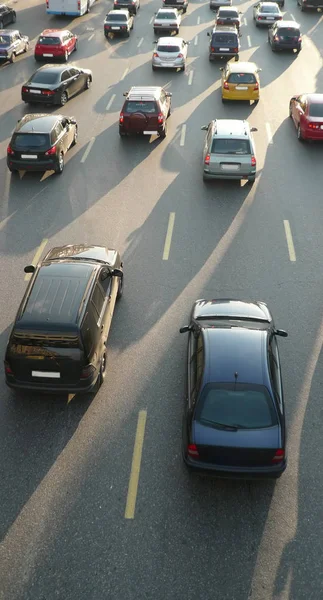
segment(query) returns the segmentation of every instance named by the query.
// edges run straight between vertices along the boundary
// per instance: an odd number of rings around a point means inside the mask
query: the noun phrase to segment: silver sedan
[[[158,41],[153,43],[156,45],[152,59],[152,69],[155,70],[158,68],[178,68],[184,72],[185,68],[187,55],[187,50],[189,43],[181,38],[167,37],[158,38]]]
[[[282,14],[277,3],[275,2],[258,2],[253,8],[253,17],[255,21],[257,27],[262,26],[267,26],[267,27],[271,25],[277,21],[282,19]]]

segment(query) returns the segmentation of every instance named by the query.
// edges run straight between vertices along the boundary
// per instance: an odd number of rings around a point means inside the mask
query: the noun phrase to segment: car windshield
[[[277,424],[277,417],[272,399],[266,387],[261,385],[245,384],[215,384],[211,383],[206,385],[202,391],[200,398],[197,404],[196,416],[196,420],[202,424],[211,425],[221,424],[222,426],[252,429],[258,429],[267,428]]]
[[[117,11],[114,11],[114,12],[110,14],[106,17],[108,21],[126,21],[127,19],[126,15]]]
[[[174,13],[170,12],[168,13],[158,13],[157,15],[157,19],[166,19],[171,20],[169,19],[174,19],[176,18]]]
[[[158,45],[157,47],[157,51],[161,52],[172,53],[178,53],[180,52],[180,48],[179,46],[165,45]]]
[[[300,31],[294,28],[288,27],[290,28],[285,28],[281,27],[283,28],[279,28],[277,32],[279,36],[283,37],[292,38],[296,37],[298,38],[300,34]]]
[[[263,6],[260,8],[260,12],[265,13],[278,13],[278,7],[272,6]]]
[[[6,35],[1,35],[0,38],[0,45],[6,45],[10,44],[10,37]]]
[[[211,153],[214,154],[219,154],[242,155],[247,155],[251,154],[250,143],[248,139],[237,139],[231,138],[225,139],[213,138]]]
[[[30,82],[34,83],[43,84],[52,84],[56,83],[59,78],[59,74],[55,72],[38,71],[31,77]]]
[[[212,40],[212,44],[214,43],[218,45],[221,44],[233,45],[237,44],[237,38],[232,34],[215,34]]]
[[[43,36],[39,38],[38,43],[38,44],[45,45],[60,45],[61,43],[61,39],[57,37],[56,37]]]
[[[14,139],[14,146],[17,150],[35,149],[46,150],[50,145],[49,136],[45,134],[35,133],[17,133]]]
[[[228,78],[228,82],[231,83],[241,84],[242,83],[251,84],[256,82],[256,78],[254,74],[250,73],[231,73]]]
[[[236,11],[232,10],[223,10],[219,11],[218,18],[238,18],[238,14]]]
[[[156,110],[156,106],[154,101],[137,101],[131,100],[127,101],[123,112],[130,113],[142,112],[145,113],[150,113],[152,114],[157,112]]]
[[[39,335],[28,337],[26,335],[14,334],[11,340],[11,348],[17,353],[32,355],[34,353],[47,355],[45,348],[80,348],[80,341],[78,336],[69,336],[57,334],[51,336],[43,335]]]
[[[311,103],[309,106],[309,116],[314,117],[323,117],[323,102],[322,104],[316,103]]]

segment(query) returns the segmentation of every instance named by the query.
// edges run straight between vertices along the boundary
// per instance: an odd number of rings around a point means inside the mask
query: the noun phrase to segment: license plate
[[[41,94],[41,92],[42,91],[38,90],[29,89],[29,92],[35,94]]]
[[[274,20],[274,17],[266,17],[267,20],[272,20],[270,21]]]
[[[120,27],[111,27],[112,30],[120,30]]]
[[[171,67],[175,66],[174,63],[162,63],[162,66],[167,67]]]
[[[239,90],[248,90],[248,87],[246,86],[236,86],[236,88],[234,89]]]
[[[236,171],[240,169],[239,165],[235,164],[221,164],[221,169],[227,171]]]
[[[220,51],[229,51],[229,48],[219,48]]]
[[[44,53],[43,56],[46,57],[53,57],[53,54],[48,53]]]
[[[48,378],[60,378],[60,373],[58,372],[54,372],[36,371],[32,371],[32,375],[33,377]]]
[[[24,159],[37,159],[38,157],[38,155],[29,155],[21,154],[21,158]]]
[[[156,131],[143,131],[143,134],[146,135],[151,135],[156,134],[157,136],[158,132]]]

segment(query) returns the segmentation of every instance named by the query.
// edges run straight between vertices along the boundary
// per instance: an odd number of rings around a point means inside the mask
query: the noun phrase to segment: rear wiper
[[[209,425],[214,428],[219,429],[221,429],[231,431],[237,431],[238,429],[239,428],[235,425],[229,425],[217,422],[215,422],[205,419],[201,419],[202,424],[204,423]]]

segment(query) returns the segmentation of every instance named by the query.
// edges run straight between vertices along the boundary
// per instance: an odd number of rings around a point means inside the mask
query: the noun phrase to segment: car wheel
[[[29,44],[28,41],[25,45],[24,52],[25,54],[28,50],[29,48]]]
[[[57,166],[56,164],[55,173],[58,174],[62,174],[62,173],[64,169],[64,156],[62,152],[61,152],[58,157]]]
[[[0,29],[3,29],[3,23],[4,22],[0,21]]]
[[[36,62],[40,62],[42,60],[38,57],[34,56],[34,58]]]
[[[152,70],[155,71],[158,69],[153,65],[152,66]]]
[[[297,48],[296,49],[297,54],[301,51],[302,47],[301,46]]]
[[[303,141],[304,139],[302,135],[300,125],[298,125],[297,132],[297,137],[299,141]]]
[[[292,106],[290,102],[289,107],[289,117],[292,118]]]
[[[257,21],[256,22],[255,24],[258,29],[259,25]]]
[[[13,63],[14,62],[16,57],[14,52],[13,52],[10,57],[9,60],[10,63]]]
[[[119,128],[119,133],[120,137],[124,138],[125,136],[126,138],[126,134],[123,130],[122,132]]]
[[[239,55],[237,55],[236,54],[235,59],[236,62],[239,61]]]
[[[12,18],[12,23],[15,23],[16,21],[16,14],[14,11]]]
[[[124,283],[123,281],[124,277],[120,277],[122,278],[119,278],[117,294],[116,298],[117,300],[121,299],[121,298],[123,294],[123,289]]]
[[[248,178],[248,184],[252,185],[255,181],[255,176],[252,176]]]
[[[179,33],[179,29],[178,27],[175,31],[176,35],[180,34]]]
[[[129,38],[130,37],[130,33],[129,29],[126,33],[126,37]]]
[[[300,6],[301,13],[302,12],[306,11],[305,10],[305,8],[303,4],[298,5]]]
[[[133,11],[133,14],[136,15],[137,14],[137,10],[136,7]]]
[[[87,91],[90,87],[91,85],[91,78],[92,77],[88,76],[85,81],[85,88]]]
[[[100,368],[95,389],[96,393],[102,385],[104,381],[106,372],[106,368],[107,360],[106,351],[104,351],[104,352],[101,359]]]
[[[64,61],[67,62],[68,58],[69,58],[68,51],[65,51],[64,57]]]
[[[89,1],[87,4],[87,11],[85,12],[90,13],[91,8],[90,3]]]
[[[167,120],[171,115],[171,105],[170,105],[168,110],[167,117],[166,116]]]
[[[164,125],[164,127],[162,131],[160,132],[159,136],[161,139],[165,139],[167,135],[167,120]]]
[[[254,106],[255,106],[259,103],[259,99],[255,99],[257,100],[254,100]]]
[[[77,144],[78,138],[78,128],[76,124],[75,128],[74,135],[72,143],[72,146],[75,146]]]
[[[276,52],[276,49],[272,44],[271,47],[272,52]]]
[[[19,171],[18,170],[14,169],[13,168],[8,166],[9,171],[13,174],[15,174]]]
[[[78,41],[76,40],[74,48],[74,52],[76,52],[78,48]]]
[[[183,8],[183,10],[184,15],[187,11],[187,7]]]
[[[63,106],[65,105],[68,100],[68,96],[66,92],[65,91],[61,93],[60,101],[60,105]]]

